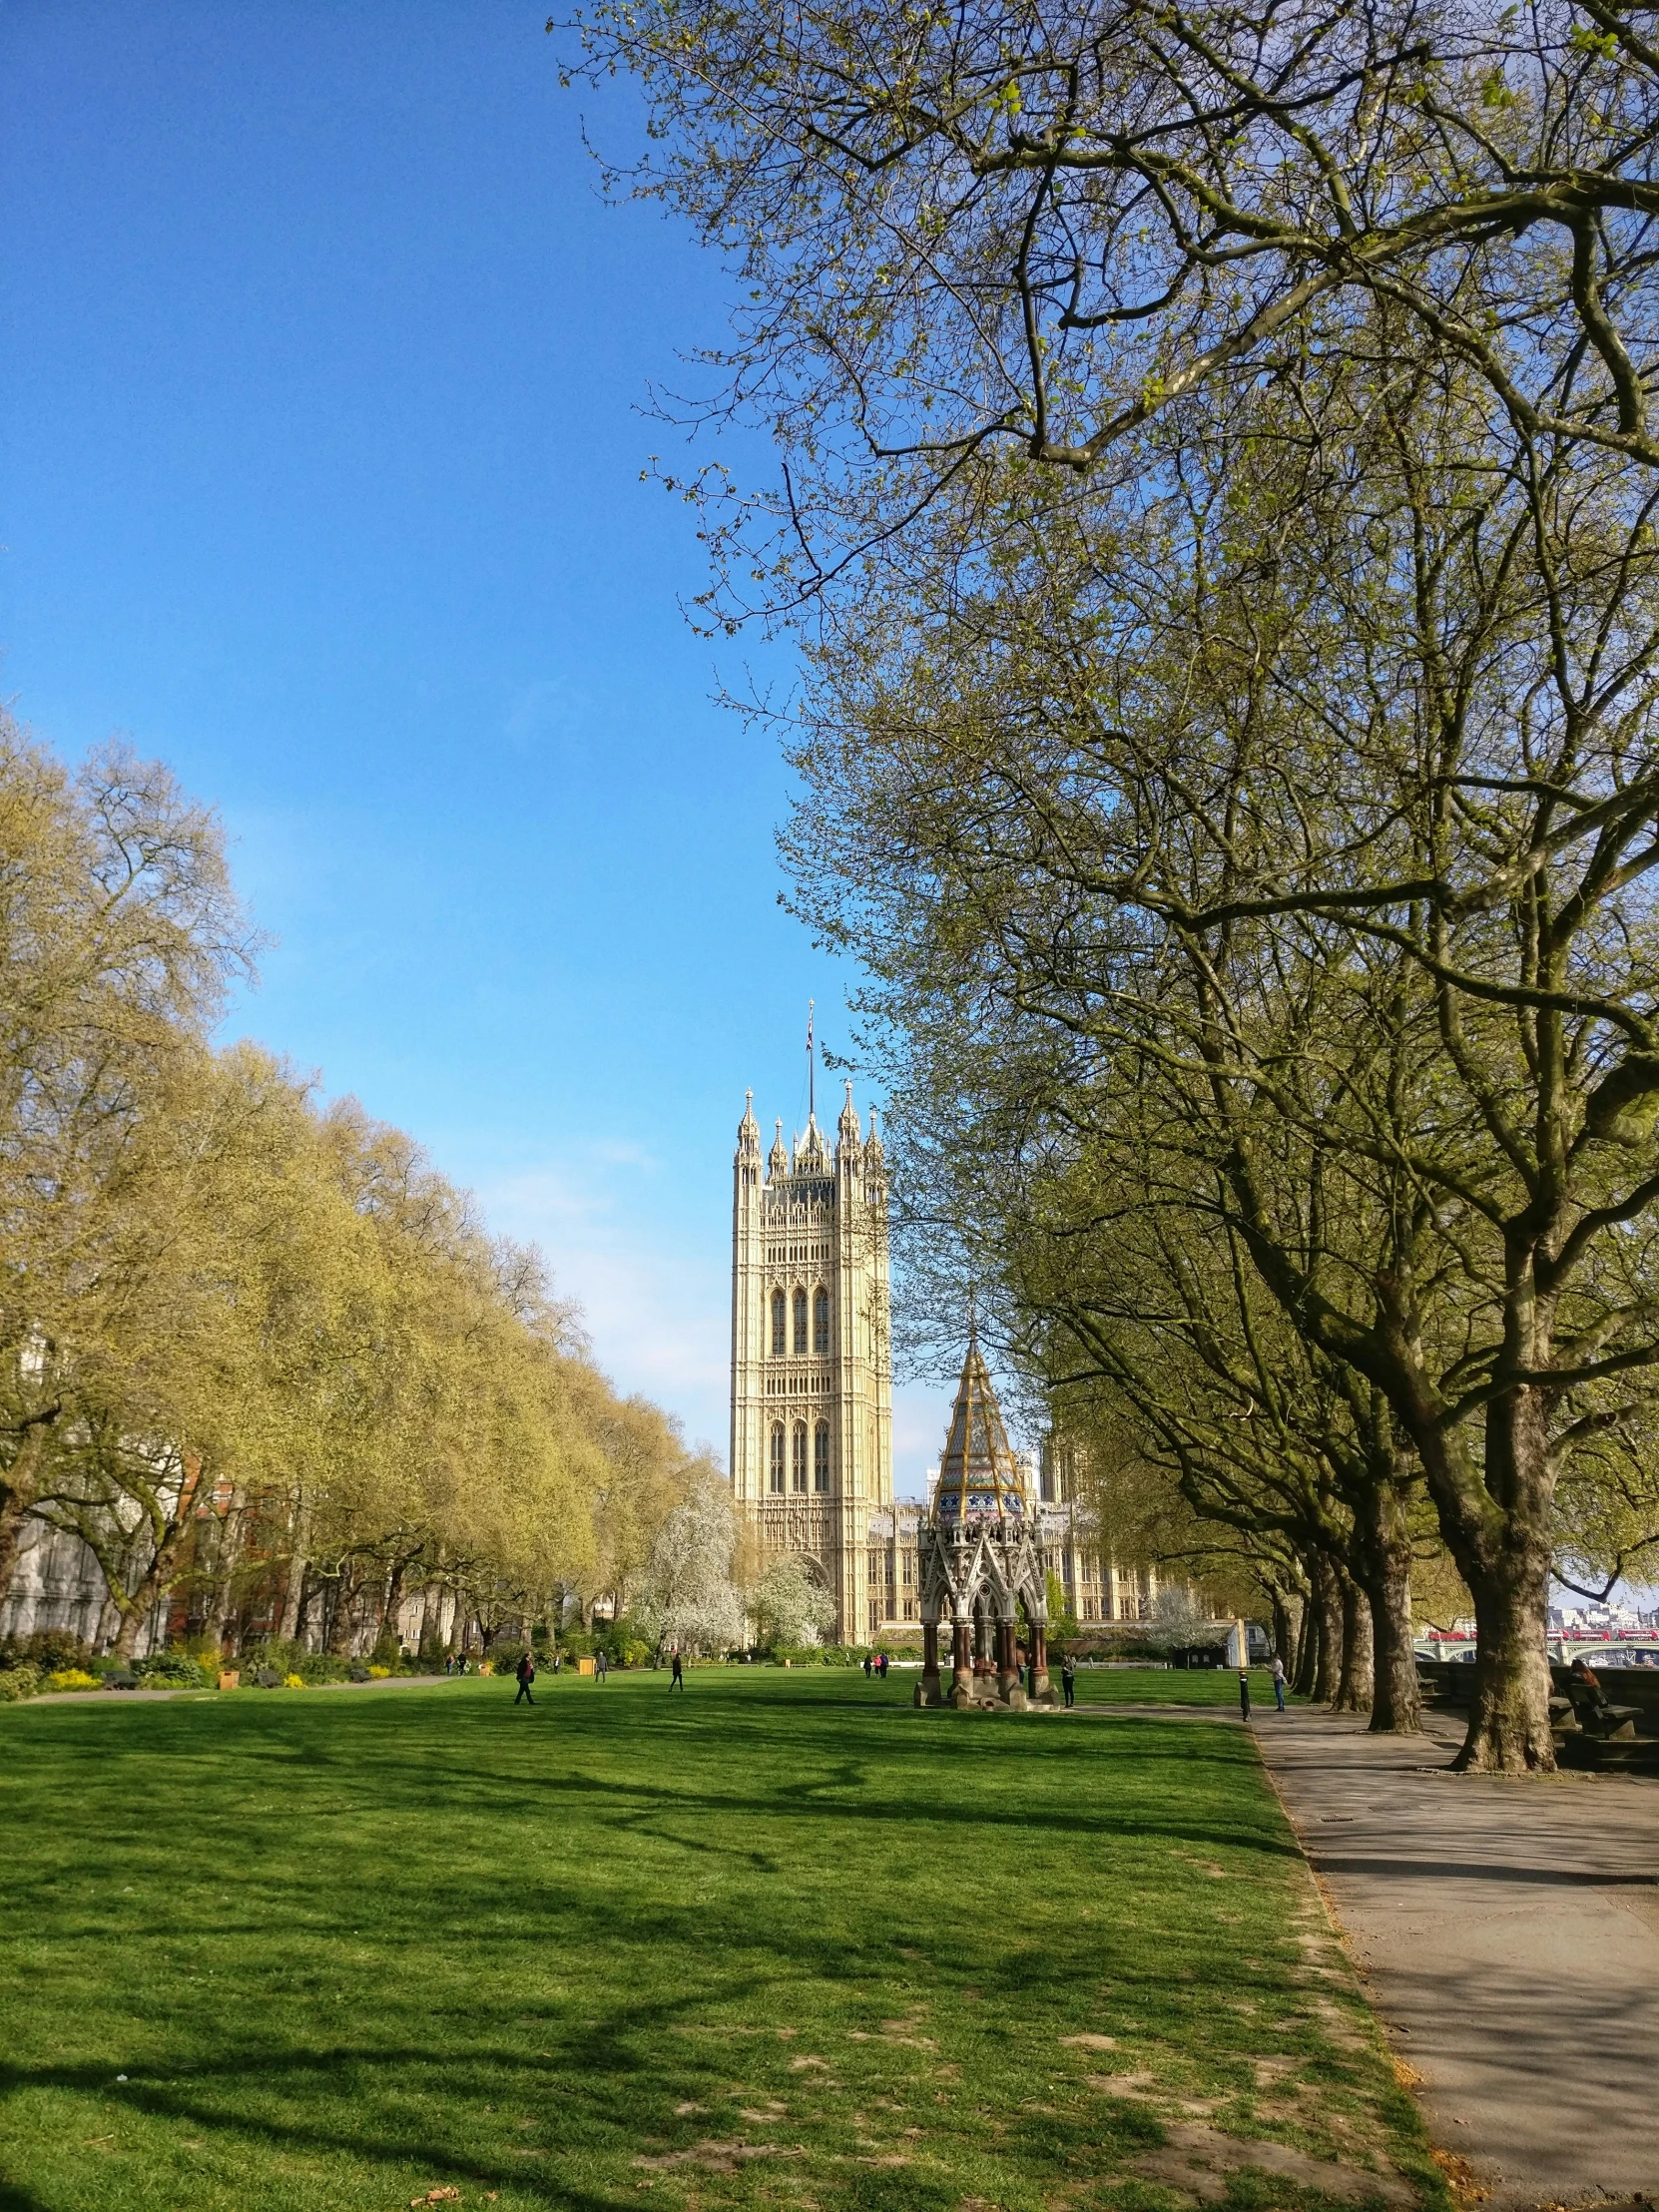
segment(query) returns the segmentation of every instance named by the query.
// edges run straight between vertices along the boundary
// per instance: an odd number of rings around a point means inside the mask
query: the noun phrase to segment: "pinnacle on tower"
[[[839,1143],[844,1146],[858,1145],[861,1138],[860,1123],[852,1102],[852,1084],[849,1078],[845,1080],[845,1101],[837,1122],[837,1135]]]
[[[739,1149],[741,1153],[759,1155],[759,1126],[753,1114],[753,1089],[746,1091],[746,1107],[738,1129]]]
[[[798,1143],[796,1153],[796,1167],[798,1172],[822,1172],[825,1166],[825,1148],[823,1136],[816,1122],[816,1114],[810,1113],[808,1124]]]
[[[769,1178],[788,1177],[790,1170],[790,1158],[783,1139],[783,1123],[781,1118],[776,1121],[775,1142],[768,1159]]]

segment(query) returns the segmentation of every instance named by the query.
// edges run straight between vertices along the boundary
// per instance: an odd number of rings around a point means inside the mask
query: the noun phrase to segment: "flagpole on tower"
[[[807,1049],[809,1081],[809,1127],[816,1116],[816,1059],[814,1041],[814,1017],[815,1001],[810,998],[807,1034]]]

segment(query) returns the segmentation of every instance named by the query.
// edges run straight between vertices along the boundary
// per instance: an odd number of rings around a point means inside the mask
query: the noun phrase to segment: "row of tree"
[[[74,776],[8,724],[0,735],[0,1591],[32,1522],[79,1537],[96,1557],[108,1590],[105,1639],[125,1658],[158,1612],[214,1641],[296,1636],[340,1654],[370,1642],[422,1592],[425,1630],[448,1638],[601,1598],[624,1607],[665,1521],[709,1471],[660,1409],[616,1394],[586,1355],[572,1310],[554,1301],[538,1255],[485,1233],[468,1199],[431,1170],[412,1141],[347,1101],[328,1104],[256,1046],[211,1044],[228,988],[257,950],[228,879],[218,826],[161,769],[109,751]]]
[[[652,105],[652,158],[631,185],[679,206],[740,271],[745,300],[709,411],[758,414],[784,451],[775,486],[695,479],[717,565],[710,618],[802,617],[807,658],[793,751],[805,793],[784,844],[800,911],[868,972],[862,1050],[892,1086],[911,1263],[996,1308],[1010,1350],[1149,1545],[1253,1574],[1283,1615],[1305,1614],[1310,1679],[1392,1729],[1416,1725],[1412,1569],[1468,1591],[1480,1652],[1464,1766],[1523,1772],[1553,1765],[1544,1641],[1551,1570],[1597,1585],[1654,1559],[1659,1166],[1659,512],[1658,49],[1614,0],[1543,0],[1509,11],[1407,0],[1104,0],[716,6],[715,0],[602,0],[580,27],[588,71],[635,70]]]

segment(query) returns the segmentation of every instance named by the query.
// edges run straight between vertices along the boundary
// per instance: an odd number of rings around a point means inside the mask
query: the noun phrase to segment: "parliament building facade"
[[[865,1136],[848,1085],[831,1150],[810,1112],[807,1129],[787,1147],[781,1121],[766,1156],[749,1093],[734,1160],[730,1470],[734,1501],[762,1554],[798,1553],[837,1604],[837,1642],[920,1642],[917,1535],[929,1507],[893,1501],[887,1180],[873,1112]],[[1049,1447],[1031,1473],[1033,1517],[1047,1568],[1061,1581],[1067,1610],[1088,1625],[1148,1618],[1157,1595],[1154,1575],[1119,1571],[1074,1492],[1070,1457]]]
[[[811,1113],[806,1131],[786,1148],[782,1124],[764,1161],[751,1096],[740,1126],[734,1169],[731,1438],[730,1467],[735,1502],[764,1553],[799,1553],[837,1604],[837,1640],[864,1641],[874,1617],[869,1566],[871,1517],[893,1509],[887,1185],[874,1114],[865,1137],[848,1086],[831,1152]]]

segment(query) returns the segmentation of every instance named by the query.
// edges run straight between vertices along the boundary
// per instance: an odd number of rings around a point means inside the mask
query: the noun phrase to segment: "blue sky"
[[[746,1085],[765,1121],[802,1116],[804,1005],[815,995],[824,1039],[843,1041],[839,977],[780,908],[772,838],[788,790],[773,745],[709,703],[718,675],[788,682],[788,660],[753,640],[714,652],[678,611],[705,580],[690,514],[640,473],[675,435],[639,412],[653,382],[685,381],[676,350],[719,338],[726,284],[720,267],[651,209],[602,205],[579,125],[626,150],[638,126],[627,97],[561,92],[541,6],[498,0],[253,5],[0,0],[0,691],[39,738],[71,756],[120,731],[222,810],[240,884],[275,944],[227,1032],[254,1034],[424,1142],[443,1171],[478,1191],[494,1226],[541,1242],[617,1382],[652,1394],[725,1450],[731,1151]],[[947,1391],[901,1388],[894,1434],[898,1490],[914,1496],[942,1437]]]

